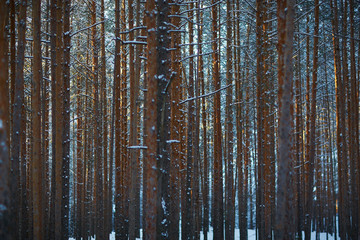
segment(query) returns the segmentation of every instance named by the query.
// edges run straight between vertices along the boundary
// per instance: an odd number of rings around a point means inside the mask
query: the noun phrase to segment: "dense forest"
[[[360,0],[28,0],[0,0],[0,239],[131,239],[217,239],[285,239],[360,239],[360,211],[359,90],[360,68]]]

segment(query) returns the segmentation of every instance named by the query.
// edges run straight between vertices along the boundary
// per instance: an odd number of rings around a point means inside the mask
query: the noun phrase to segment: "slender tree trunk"
[[[50,183],[51,179],[50,168],[50,153],[49,149],[50,145],[50,120],[49,116],[50,108],[50,98],[49,83],[48,79],[50,79],[50,67],[49,60],[45,60],[43,75],[44,76],[41,80],[42,84],[41,88],[42,94],[41,98],[42,104],[42,152],[44,165],[43,170],[43,197],[44,217],[44,238],[47,239],[50,237]],[[49,33],[50,19],[50,0],[47,0],[45,9],[46,9],[46,17],[45,31]],[[49,53],[50,46],[46,44],[45,49],[45,57],[50,60],[50,51]],[[46,40],[48,41],[51,39],[47,35]]]
[[[103,235],[104,239],[108,239],[111,232],[111,218],[110,220],[112,206],[109,203],[109,199],[113,195],[109,195],[110,188],[109,183],[109,170],[108,147],[108,121],[107,94],[106,61],[106,57],[105,34],[105,5],[104,0],[101,0],[101,15],[100,17],[102,22],[101,27],[101,56],[100,79],[100,109],[101,114],[100,123],[102,130],[101,137],[102,135],[102,142],[101,151],[103,155],[103,161],[102,165],[103,171],[103,186],[104,190],[103,195],[103,219],[104,223],[103,230],[104,234]]]
[[[295,233],[295,225],[293,207],[293,190],[291,173],[293,172],[291,161],[292,140],[292,131],[291,127],[292,117],[291,111],[293,80],[293,65],[292,61],[293,57],[294,14],[295,16],[294,4],[294,0],[284,0],[278,2],[278,29],[279,33],[278,46],[279,62],[278,66],[279,98],[279,125],[278,129],[279,143],[278,175],[277,180],[277,193],[276,232],[276,239],[294,239]]]
[[[10,118],[9,117],[9,97],[7,96],[8,90],[6,82],[8,81],[7,77],[8,71],[7,58],[8,48],[7,50],[6,28],[9,9],[9,4],[5,1],[1,1],[0,4],[0,66],[0,146],[2,146],[0,149],[0,221],[0,238],[6,240],[15,239],[16,233],[11,231],[12,230],[11,225],[15,225],[15,215],[10,215],[15,212],[9,206],[15,203],[11,202],[10,188],[9,184],[11,179],[9,179],[11,167],[8,139],[8,134],[10,130],[9,125]],[[17,225],[12,228],[16,229]]]
[[[223,222],[224,218],[223,211],[223,180],[222,175],[223,171],[222,162],[222,145],[221,114],[221,110],[220,93],[218,92],[214,94],[214,120],[213,118],[214,126],[214,152],[213,177],[214,181],[213,186],[213,222],[213,226],[214,238],[220,240],[224,239],[224,226]],[[212,55],[212,65],[213,75],[214,89],[215,91],[220,89],[220,64],[219,60],[218,37],[218,33],[219,29],[218,22],[218,5],[216,1],[212,0],[212,32],[213,30],[212,39],[213,40],[212,47],[213,52]]]
[[[159,192],[158,185],[157,154],[157,149],[158,145],[157,140],[158,127],[156,123],[158,118],[157,106],[158,102],[157,94],[158,90],[157,77],[158,62],[157,45],[157,35],[156,31],[157,27],[157,19],[156,0],[150,0],[146,2],[146,7],[147,11],[145,16],[148,33],[147,38],[147,87],[145,107],[144,132],[144,143],[147,148],[145,154],[144,161],[144,179],[146,179],[145,193],[144,210],[145,219],[144,232],[144,239],[149,240],[156,239],[157,235],[157,206],[158,202],[157,197]]]
[[[120,233],[122,238],[128,238],[129,232],[129,204],[128,200],[129,196],[129,183],[130,171],[128,171],[129,163],[128,148],[127,150],[128,142],[127,119],[127,77],[127,46],[123,43],[120,48],[120,87],[120,110],[121,114],[120,121],[120,158],[121,178],[120,182],[121,196],[121,202],[120,219],[121,229]],[[127,28],[126,0],[121,2],[120,23],[120,30],[124,32]],[[121,36],[121,40],[124,41],[127,39],[127,35],[123,34]]]
[[[63,53],[63,23],[62,19],[63,15],[63,6],[54,0],[53,4],[56,5],[54,15],[55,13],[55,33],[55,49],[56,53],[55,60],[54,71],[55,91],[54,90],[55,99],[54,100],[56,105],[55,109],[53,106],[53,114],[56,119],[54,128],[55,132],[55,135],[53,139],[55,145],[54,147],[55,151],[56,149],[53,161],[55,162],[54,170],[54,174],[55,202],[54,206],[55,210],[55,216],[54,220],[55,226],[55,235],[54,239],[58,240],[62,239],[63,233],[63,214],[62,210],[63,202],[63,177],[63,137],[64,117],[63,113],[64,107],[64,88],[63,74],[61,66],[64,60]]]
[[[180,143],[181,139],[180,130],[180,107],[179,105],[181,88],[180,87],[181,82],[180,73],[180,60],[181,54],[179,45],[181,41],[181,35],[175,31],[171,33],[171,48],[174,49],[171,53],[172,70],[174,74],[171,79],[172,83],[170,87],[171,109],[170,137],[173,142],[171,145],[171,150],[170,179],[170,192],[171,192],[169,224],[169,239],[173,239],[175,240],[179,239],[180,202],[180,173],[179,169],[180,165]],[[171,14],[175,15],[179,14],[180,6],[177,1],[172,1],[173,5]],[[172,18],[171,22],[173,26],[180,27],[180,18]]]
[[[194,143],[194,123],[195,119],[194,114],[194,102],[189,100],[188,105],[187,140],[187,154],[186,177],[186,190],[184,215],[182,218],[182,239],[188,240],[192,238],[194,231],[194,227],[193,202],[193,175],[195,170],[194,167],[194,151],[193,147]],[[189,60],[188,88],[188,94],[189,98],[194,98],[194,65],[193,56]],[[194,39],[193,21],[192,12],[188,12],[188,18],[190,19],[189,24],[189,42],[193,43]],[[189,46],[189,55],[192,56],[194,55],[194,47],[192,43]],[[194,5],[193,3],[190,3],[188,8],[193,9]]]
[[[206,102],[205,98],[202,98],[202,115],[203,137],[203,168],[204,166],[203,175],[203,187],[202,191],[203,201],[203,224],[202,222],[203,228],[204,240],[207,240],[207,236],[209,231],[209,171],[208,148],[207,119]],[[200,70],[203,69],[203,57],[201,56],[202,52],[202,46],[203,45],[199,44],[199,53],[200,57],[199,62],[200,66],[199,67],[200,76],[201,92],[203,96],[205,93],[205,83],[204,72]],[[199,42],[202,42],[202,37],[203,29],[204,28],[200,27]],[[203,14],[201,14],[201,20],[200,24],[203,24]]]
[[[61,209],[62,213],[62,239],[69,239],[69,219],[70,213],[69,209],[70,201],[70,51],[71,47],[70,24],[70,20],[71,0],[64,0],[63,4],[63,33],[61,33],[63,40],[64,48],[63,46],[64,53],[63,57],[64,57],[62,69],[63,73],[63,94],[62,98],[63,104],[63,109],[62,116],[63,114],[62,141],[63,146],[62,165],[62,178],[63,182],[62,191],[62,204]]]
[[[232,105],[233,89],[231,85],[233,84],[233,69],[232,67],[233,63],[232,50],[233,46],[232,37],[232,15],[233,1],[229,0],[227,2],[227,24],[226,26],[227,30],[226,34],[227,42],[226,57],[227,55],[226,68],[226,77],[228,86],[226,96],[226,130],[227,136],[226,143],[227,153],[226,160],[227,168],[226,191],[226,205],[225,228],[226,226],[225,234],[225,238],[230,240],[234,239],[235,229],[234,223],[233,219],[235,218],[235,202],[233,202],[234,187],[233,158],[233,136],[234,138],[233,129],[233,107]]]
[[[83,208],[84,202],[82,201],[83,191],[84,190],[83,185],[85,185],[84,180],[84,139],[84,133],[83,118],[85,113],[83,109],[83,97],[81,97],[83,86],[83,80],[80,74],[77,78],[77,116],[78,116],[77,120],[77,124],[76,139],[77,139],[76,146],[76,153],[77,151],[76,158],[76,194],[76,228],[75,236],[77,240],[83,237],[84,232],[82,231],[84,223],[82,220],[84,215]]]
[[[269,38],[268,40],[269,22],[266,20],[269,18],[268,7],[269,3],[266,1],[256,1],[257,6],[256,29],[257,41],[256,39],[257,51],[257,115],[257,131],[258,151],[257,174],[258,178],[257,189],[256,207],[257,215],[256,219],[259,232],[259,239],[272,239],[271,224],[271,198],[272,196],[270,183],[271,179],[271,174],[275,174],[271,170],[271,163],[270,126],[271,122],[270,111],[271,104],[270,81],[268,71],[270,71],[268,63],[269,61]]]
[[[351,210],[352,216],[352,221],[351,238],[353,239],[360,238],[359,224],[360,220],[359,207],[360,200],[359,195],[359,177],[360,173],[355,171],[359,168],[360,161],[359,163],[359,112],[358,83],[356,77],[355,45],[354,36],[355,27],[354,24],[354,0],[349,0],[350,10],[350,68],[349,101],[350,105],[349,112],[349,138],[350,144],[349,148],[350,158],[351,188],[352,198],[351,200],[352,204]]]
[[[23,130],[22,119],[26,118],[22,112],[24,101],[24,65],[25,45],[26,19],[27,1],[24,0],[19,3],[18,38],[17,51],[16,66],[14,96],[13,118],[12,135],[11,158],[13,163],[12,165],[11,190],[12,194],[11,199],[11,215],[14,216],[14,221],[11,225],[11,231],[13,234],[14,239],[19,239],[21,235],[19,235],[22,230],[20,227],[20,213],[22,212],[21,197],[22,193],[21,188],[21,177],[20,172],[21,156],[20,151],[25,149],[21,149],[21,137]],[[26,174],[22,172],[22,174]]]
[[[11,80],[10,87],[10,130],[10,140],[12,141],[13,121],[14,101],[15,97],[15,93],[16,61],[16,32],[15,28],[16,20],[15,0],[11,0],[9,5],[8,7],[10,11],[10,32],[9,30],[10,36],[10,82]],[[9,155],[11,159],[11,154],[11,148]],[[6,8],[4,6],[3,10],[5,11]]]
[[[343,104],[344,112],[344,150],[347,154],[342,163],[342,167],[344,182],[343,208],[344,220],[344,231],[348,238],[352,237],[351,236],[351,202],[350,197],[351,175],[349,167],[350,163],[350,152],[348,147],[350,147],[349,142],[349,134],[348,129],[350,121],[349,116],[345,113],[350,109],[349,94],[349,78],[348,53],[347,55],[348,43],[347,35],[348,33],[347,29],[348,21],[347,10],[348,6],[347,1],[340,1],[340,5],[342,28],[341,30],[342,46],[341,52],[342,76],[344,92],[344,106]]]
[[[43,167],[41,149],[41,108],[41,91],[40,87],[42,79],[42,70],[41,47],[41,1],[37,0],[34,0],[32,13],[34,30],[33,31],[33,48],[34,52],[33,73],[32,100],[32,121],[33,119],[32,128],[33,141],[32,154],[32,177],[33,205],[34,239],[44,239],[44,228],[43,224],[44,218],[42,195],[43,187],[42,183],[43,173],[42,169]]]
[[[297,216],[296,222],[297,236],[298,237],[302,238],[303,220],[303,187],[303,170],[304,172],[303,163],[303,152],[304,148],[303,139],[303,127],[302,88],[302,81],[300,69],[301,69],[301,56],[300,41],[299,37],[296,38],[298,55],[294,60],[296,59],[295,76],[295,107],[296,111],[295,115],[295,121],[296,123],[294,140],[295,142],[295,147],[296,179],[296,189],[297,193],[296,198],[293,199],[297,201],[296,217]]]
[[[138,80],[135,75],[135,58],[139,56],[134,56],[135,50],[134,45],[129,45],[129,54],[130,62],[129,69],[130,91],[130,133],[129,140],[130,146],[136,146],[138,133],[137,132],[138,114],[136,102],[138,93]],[[129,149],[130,161],[130,175],[131,179],[129,192],[129,203],[130,201],[129,210],[129,239],[131,240],[135,239],[136,235],[136,209],[140,207],[136,205],[136,191],[138,179],[138,153],[139,149]],[[129,20],[129,29],[133,29],[134,25],[134,6],[133,0],[129,0],[128,2],[129,10],[128,8]],[[134,39],[134,33],[132,30],[129,35],[131,41]]]

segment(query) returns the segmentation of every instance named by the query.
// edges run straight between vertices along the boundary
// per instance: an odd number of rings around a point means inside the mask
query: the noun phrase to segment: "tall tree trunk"
[[[268,37],[269,25],[268,19],[269,17],[268,8],[269,2],[265,1],[256,1],[257,10],[256,19],[256,33],[257,37],[256,41],[257,49],[257,120],[258,161],[257,172],[258,176],[256,206],[257,216],[257,227],[259,230],[259,239],[272,239],[271,226],[271,185],[271,174],[275,174],[271,172],[271,157],[270,132],[271,128],[270,105],[271,100],[269,71],[270,71],[268,63],[269,61],[269,41]]]
[[[276,239],[294,239],[295,222],[293,208],[293,194],[292,177],[291,173],[293,172],[292,165],[292,156],[291,152],[292,148],[292,131],[291,127],[292,117],[291,111],[293,80],[293,46],[294,24],[294,17],[295,13],[294,6],[294,0],[283,0],[278,2],[278,29],[279,33],[278,46],[279,62],[278,66],[279,98],[279,125],[278,129],[279,143],[278,175],[277,180],[278,189],[277,190],[276,235]]]
[[[294,59],[296,65],[295,70],[295,112],[295,134],[294,138],[295,146],[295,151],[296,175],[296,193],[294,199],[297,203],[296,204],[297,207],[296,212],[296,227],[297,237],[302,238],[303,220],[303,179],[304,181],[303,174],[304,169],[303,166],[303,152],[304,148],[303,139],[303,135],[302,133],[304,129],[303,126],[302,88],[301,67],[301,53],[300,40],[298,36],[295,41],[297,42],[297,46],[298,56]]]
[[[129,140],[130,146],[137,146],[137,113],[138,113],[136,104],[138,84],[138,80],[135,75],[135,58],[134,54],[135,52],[134,45],[131,44],[129,48],[129,58],[130,64],[129,68],[130,92],[130,133]],[[130,161],[130,177],[131,177],[129,193],[129,199],[130,203],[129,208],[129,239],[131,240],[135,239],[136,235],[136,209],[141,206],[136,206],[136,193],[138,169],[137,163],[138,153],[139,149],[129,149]],[[129,20],[129,29],[133,29],[134,25],[134,15],[133,0],[129,0],[128,2],[129,10],[128,8]],[[129,35],[131,41],[134,39],[134,33],[132,30]]]
[[[63,94],[62,98],[63,104],[63,109],[62,116],[63,114],[62,141],[63,148],[62,159],[62,179],[63,183],[62,190],[62,204],[61,209],[62,213],[62,239],[69,239],[69,218],[70,214],[69,210],[70,190],[70,53],[71,45],[70,26],[70,22],[71,0],[64,0],[63,4],[63,18],[60,20],[63,21],[63,33],[60,34],[63,38],[63,46],[64,56],[62,69],[63,73]]]
[[[203,144],[203,180],[202,178],[203,184],[202,194],[203,202],[203,222],[202,224],[203,228],[204,240],[207,240],[207,236],[209,231],[209,177],[209,169],[208,148],[207,119],[206,102],[205,98],[202,98],[202,104],[201,102],[202,111],[202,115],[203,137],[202,136]],[[199,79],[201,86],[201,94],[204,95],[205,93],[205,79],[203,69],[204,61],[203,63],[203,58],[201,55],[203,51],[201,43],[199,45],[199,70],[200,74]],[[199,42],[202,42],[203,27],[200,27],[199,38]],[[203,24],[203,15],[201,12],[201,17],[200,24]],[[201,3],[199,7],[200,10]]]
[[[121,224],[120,221],[121,201],[120,203],[121,198],[120,193],[120,181],[121,177],[120,160],[120,60],[121,62],[120,55],[120,0],[116,0],[115,3],[115,39],[116,37],[115,46],[114,75],[114,107],[115,113],[113,113],[115,116],[115,199],[114,197],[115,205],[115,236],[117,240],[120,239]]]
[[[55,27],[55,49],[56,53],[55,59],[54,72],[55,90],[53,94],[55,95],[55,109],[53,106],[53,114],[56,120],[54,128],[55,132],[55,135],[53,139],[54,143],[55,154],[53,160],[55,164],[54,169],[54,178],[55,198],[55,202],[54,206],[55,210],[54,220],[55,226],[55,234],[54,239],[58,240],[62,239],[63,231],[63,214],[62,210],[63,200],[63,177],[63,137],[64,117],[63,113],[64,107],[63,95],[64,91],[63,87],[64,85],[63,76],[63,72],[61,66],[63,63],[64,58],[63,55],[63,20],[62,22],[63,14],[63,5],[58,2],[54,0],[52,4],[54,4],[55,10],[54,15],[55,13]]]
[[[104,0],[101,0],[101,10],[100,17],[102,22],[101,25],[101,56],[100,79],[100,109],[101,114],[100,123],[102,131],[101,135],[102,137],[102,142],[101,151],[103,155],[103,161],[102,165],[103,171],[103,186],[104,190],[103,197],[103,218],[104,223],[103,230],[104,234],[103,235],[104,239],[108,239],[111,232],[111,218],[110,220],[112,206],[108,203],[112,195],[109,195],[110,186],[109,185],[109,170],[108,147],[108,117],[107,98],[107,94],[106,61],[106,57],[105,34],[105,5]]]
[[[158,59],[157,50],[157,36],[156,32],[157,26],[156,0],[148,0],[145,7],[147,10],[144,21],[148,32],[147,35],[147,60],[146,67],[147,71],[146,82],[147,91],[145,97],[146,100],[144,106],[144,145],[147,147],[144,158],[144,182],[143,211],[144,217],[143,236],[145,240],[156,239],[157,229],[157,201],[158,189],[157,160],[157,141],[156,143],[158,129],[156,129],[157,115],[157,94],[158,90],[157,79],[156,80]]]
[[[221,114],[221,110],[220,93],[218,92],[214,94],[214,152],[213,177],[214,181],[213,186],[213,220],[212,218],[214,233],[214,238],[220,240],[224,239],[224,226],[223,222],[224,218],[223,213],[223,180],[222,175],[223,171],[222,162],[222,145]],[[219,60],[218,37],[219,26],[218,23],[218,10],[219,6],[215,0],[212,0],[212,32],[213,30],[212,39],[213,40],[212,47],[212,64],[214,89],[215,91],[220,89],[220,64]]]
[[[84,109],[83,104],[84,104],[83,97],[81,97],[82,90],[83,86],[83,80],[80,74],[77,78],[77,96],[78,94],[77,101],[77,123],[76,140],[77,138],[76,147],[76,152],[77,150],[76,159],[76,201],[76,212],[75,235],[76,239],[80,239],[84,235],[83,228],[84,222],[82,221],[84,213],[83,211],[84,201],[82,201],[83,194],[85,182],[84,184],[84,149],[85,145],[84,140],[84,131],[83,118],[85,113],[83,109]]]
[[[188,104],[188,108],[187,112],[188,116],[187,129],[187,154],[186,177],[186,192],[184,209],[182,219],[182,239],[188,240],[192,238],[194,231],[194,227],[193,202],[193,185],[194,163],[194,157],[193,159],[194,151],[193,147],[194,145],[193,139],[194,140],[194,102],[189,100]],[[188,94],[189,98],[194,98],[194,65],[193,56],[189,60],[188,88]],[[188,29],[189,27],[189,42],[193,43],[194,39],[193,20],[192,14],[189,10],[188,17],[190,19]],[[194,55],[194,48],[193,44],[189,44],[189,55],[192,56]],[[190,3],[188,8],[193,10],[194,4]]]
[[[181,88],[180,87],[181,82],[180,63],[181,54],[180,50],[181,36],[179,32],[173,31],[171,34],[171,48],[174,49],[171,53],[171,68],[174,73],[171,79],[172,83],[170,87],[171,107],[170,139],[174,141],[171,145],[171,153],[170,161],[171,159],[170,170],[170,191],[171,197],[170,204],[169,227],[169,239],[173,239],[175,240],[179,239],[180,202],[180,173],[179,169],[180,165],[180,143],[181,139],[180,130],[180,107],[179,105]],[[175,15],[179,14],[180,8],[178,1],[172,1],[173,5],[171,11],[172,11],[171,15]],[[180,27],[180,18],[172,18],[171,21],[172,25],[176,27]]]
[[[21,177],[20,173],[21,155],[21,144],[21,136],[24,130],[22,123],[22,119],[27,118],[23,115],[24,93],[24,67],[25,45],[26,19],[27,1],[25,0],[20,2],[19,10],[18,39],[17,49],[16,68],[14,92],[15,99],[14,100],[13,115],[12,138],[11,153],[12,165],[11,190],[12,194],[11,199],[11,215],[14,216],[15,221],[10,225],[15,240],[20,238],[20,222],[20,213],[22,212],[21,197]],[[22,172],[22,174],[26,174]]]
[[[121,203],[120,218],[121,230],[120,232],[121,238],[128,238],[129,230],[129,204],[128,200],[129,196],[129,179],[130,175],[128,170],[129,164],[128,151],[127,146],[128,142],[127,119],[127,58],[127,48],[125,44],[122,44],[120,48],[120,87],[120,110],[121,114],[120,121],[120,158],[121,178],[120,182],[121,196]],[[122,1],[120,11],[120,30],[125,31],[127,27],[126,1]],[[123,34],[121,36],[121,40],[124,41],[127,39],[127,35]]]
[[[350,69],[349,100],[350,104],[349,113],[349,136],[350,144],[349,148],[350,158],[351,188],[352,197],[351,201],[352,201],[351,211],[352,215],[352,221],[351,238],[353,239],[360,238],[359,224],[360,220],[359,208],[360,198],[360,193],[359,188],[360,178],[359,180],[360,173],[355,171],[359,168],[360,161],[359,163],[359,111],[358,84],[356,76],[355,46],[354,33],[355,29],[354,22],[354,0],[349,0],[350,14]]]
[[[8,134],[10,130],[9,125],[10,118],[9,117],[9,98],[7,94],[9,90],[6,83],[8,81],[7,77],[8,73],[7,56],[8,51],[7,46],[7,41],[6,37],[7,31],[6,29],[9,5],[6,1],[1,1],[0,4],[0,59],[0,127],[0,149],[0,219],[0,238],[6,240],[16,239],[16,233],[11,231],[12,230],[11,225],[15,224],[14,218],[16,219],[15,215],[11,215],[12,208],[11,210],[10,204],[15,204],[11,202],[10,188],[9,184],[11,179],[9,179],[11,167],[8,139]],[[13,229],[18,228],[15,225]],[[13,209],[17,211],[19,209]],[[11,189],[16,191],[16,189]]]
[[[228,85],[226,96],[226,132],[227,136],[226,143],[227,153],[226,160],[227,168],[226,191],[226,213],[225,224],[226,228],[225,233],[225,238],[230,240],[234,239],[235,229],[234,223],[233,219],[235,218],[235,202],[233,201],[234,187],[234,176],[233,169],[234,171],[233,160],[233,116],[233,108],[232,104],[233,90],[232,83],[233,85],[233,70],[232,66],[233,64],[232,50],[233,46],[232,35],[232,15],[233,1],[229,0],[227,2],[227,22],[226,26],[227,30],[226,33],[227,43],[226,54],[227,58],[226,65],[226,71],[227,87]]]
[[[33,235],[34,239],[44,239],[44,217],[42,196],[43,186],[42,182],[43,180],[43,166],[41,150],[41,108],[41,91],[40,87],[42,79],[41,38],[40,31],[41,33],[41,1],[37,0],[34,0],[32,13],[34,30],[33,31],[33,49],[34,53],[33,72],[32,101],[32,121],[33,119],[32,128],[33,141],[32,154],[32,172],[33,180],[32,178],[33,218],[34,226]]]
[[[158,2],[151,0],[146,3],[147,14],[146,12],[147,38],[147,87],[145,107],[144,138],[144,142],[146,147],[144,173],[146,177],[146,195],[144,207],[145,221],[145,232],[144,239],[165,239],[168,235],[168,231],[167,227],[168,223],[169,192],[168,188],[169,180],[169,168],[168,141],[170,136],[169,131],[169,96],[168,92],[169,82],[169,71],[167,66],[169,41],[168,36],[168,24],[169,4],[163,0]]]

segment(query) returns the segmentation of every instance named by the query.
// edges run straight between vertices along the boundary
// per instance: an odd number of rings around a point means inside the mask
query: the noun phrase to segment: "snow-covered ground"
[[[320,240],[331,240],[335,239],[333,235],[328,234],[328,237],[326,233],[320,233]],[[256,234],[255,230],[249,229],[248,230],[248,239],[251,240],[256,240]],[[210,228],[210,232],[208,232],[208,239],[211,240],[213,239],[213,235],[212,228]],[[240,239],[239,229],[236,229],[235,232],[235,240]],[[115,234],[113,231],[110,236],[110,240],[115,240]],[[314,232],[312,232],[311,239],[316,239],[316,233]],[[201,231],[201,234],[200,239],[203,240],[203,234]],[[74,238],[70,238],[69,240],[75,240]],[[340,239],[338,235],[337,239]],[[96,238],[91,238],[92,240]],[[141,237],[140,239],[142,239]],[[142,233],[141,234],[142,236]]]
[[[252,229],[248,229],[248,240],[256,240],[256,231]],[[329,233],[328,235],[328,239],[326,236],[326,233],[320,233],[320,240],[330,240],[335,239],[333,235],[332,237]],[[236,229],[235,232],[235,240],[241,239],[240,238],[240,233],[239,229]],[[213,233],[211,228],[209,233],[208,231],[208,239],[211,240],[213,239]],[[316,232],[312,232],[311,239],[316,239]],[[201,232],[201,236],[200,239],[203,240],[203,235]],[[303,238],[304,240],[304,236],[303,234]],[[339,235],[338,238],[339,240]]]

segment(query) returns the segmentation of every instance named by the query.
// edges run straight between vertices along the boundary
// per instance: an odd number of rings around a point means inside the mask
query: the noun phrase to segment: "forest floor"
[[[320,240],[331,240],[335,239],[334,235],[332,235],[324,233],[320,233]],[[248,240],[256,240],[256,231],[253,229],[248,229]],[[213,239],[213,235],[212,228],[210,228],[210,230],[208,233],[208,239],[211,240]],[[235,232],[235,239],[240,239],[240,234],[239,229],[236,229]],[[113,231],[110,236],[110,240],[115,240],[115,234]],[[316,232],[312,232],[311,239],[316,239]],[[200,240],[203,240],[203,234],[201,231],[200,236]],[[73,238],[69,238],[69,240],[76,240]],[[340,239],[338,235],[336,239]],[[141,240],[143,238],[136,238]],[[96,238],[91,238],[91,240],[95,239]],[[142,236],[142,231],[141,234]],[[303,237],[304,239],[304,234]]]

